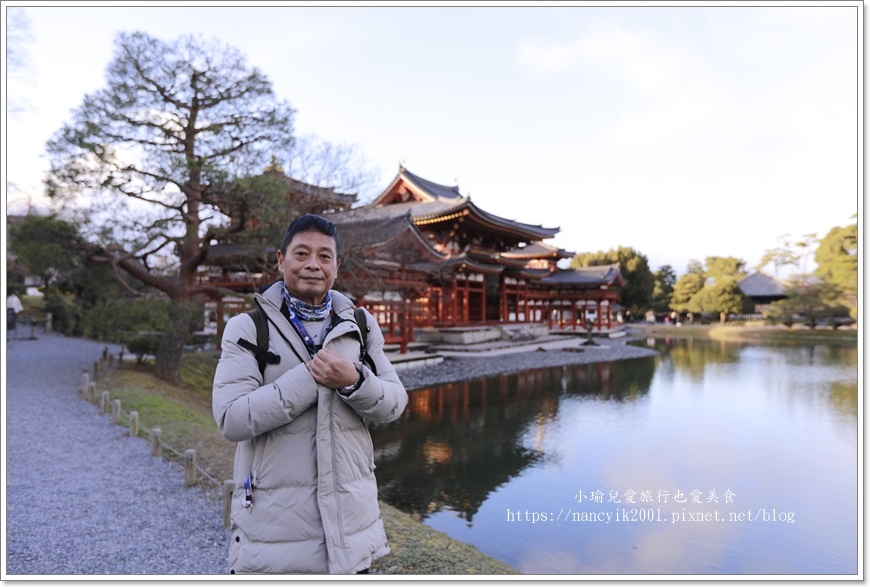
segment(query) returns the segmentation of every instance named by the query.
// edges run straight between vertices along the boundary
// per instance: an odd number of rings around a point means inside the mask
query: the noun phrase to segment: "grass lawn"
[[[688,325],[684,324],[678,327],[671,325],[649,324],[629,324],[628,329],[632,334],[647,336],[665,336],[675,338],[705,338],[781,342],[826,342],[838,344],[857,344],[857,330],[845,330],[793,328],[788,328],[780,326],[763,326],[734,324],[718,325]]]

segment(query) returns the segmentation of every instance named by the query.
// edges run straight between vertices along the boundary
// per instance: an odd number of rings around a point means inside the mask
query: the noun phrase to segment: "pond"
[[[397,422],[373,429],[381,498],[439,530],[529,574],[654,575],[771,575],[856,574],[858,569],[858,351],[856,345],[758,345],[698,339],[649,339],[643,343],[661,354],[645,359],[544,369],[412,391],[407,410]]]

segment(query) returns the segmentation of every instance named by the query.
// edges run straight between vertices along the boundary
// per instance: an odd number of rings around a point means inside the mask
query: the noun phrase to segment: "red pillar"
[[[570,300],[571,304],[571,312],[572,330],[576,332],[577,322],[577,313],[576,300]]]
[[[602,325],[601,316],[601,300],[597,298],[596,303],[596,316],[597,328],[600,333]]]
[[[486,293],[485,282],[483,280],[481,290],[481,312],[482,322],[486,322],[487,317],[486,306]]]
[[[500,321],[506,323],[510,322],[509,318],[509,314],[506,277],[502,274],[500,277],[501,292],[500,301],[500,311],[499,313]]]
[[[409,328],[409,316],[407,299],[403,295],[403,300],[401,306],[400,333],[400,354],[407,354],[408,350]]]

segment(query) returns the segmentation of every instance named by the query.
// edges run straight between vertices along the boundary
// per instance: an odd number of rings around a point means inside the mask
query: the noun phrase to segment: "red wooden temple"
[[[343,258],[335,288],[348,293],[377,317],[388,342],[400,343],[403,352],[421,329],[458,329],[510,324],[534,324],[549,330],[584,330],[590,325],[599,332],[613,329],[619,300],[618,288],[624,285],[618,265],[570,269],[559,269],[558,263],[574,254],[543,242],[559,233],[559,228],[547,228],[506,219],[481,209],[454,186],[441,185],[417,176],[402,167],[387,188],[370,204],[351,209],[356,197],[288,179],[288,199],[313,198],[321,200],[320,211],[337,225],[342,240]],[[212,245],[211,263],[201,269],[200,281],[241,293],[251,293],[274,277],[268,270],[251,270],[244,260],[252,254],[242,246],[222,243]],[[242,296],[213,301],[206,307],[219,335],[226,317],[245,309],[246,300]],[[274,164],[266,173],[283,172]]]
[[[617,288],[624,284],[617,265],[571,269],[558,269],[557,262],[574,254],[542,242],[556,235],[560,229],[532,225],[502,218],[479,208],[456,187],[438,184],[422,178],[401,167],[391,184],[369,205],[327,215],[338,226],[346,252],[350,246],[357,252],[343,263],[337,287],[351,293],[378,317],[388,339],[405,343],[413,340],[415,330],[422,328],[449,328],[511,323],[541,323],[552,329],[586,329],[588,317],[593,316],[595,330],[611,329],[619,296]]]

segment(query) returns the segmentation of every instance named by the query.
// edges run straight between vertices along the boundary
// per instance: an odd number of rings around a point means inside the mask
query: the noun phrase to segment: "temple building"
[[[337,225],[343,241],[344,259],[336,287],[350,293],[377,316],[388,340],[407,342],[422,329],[450,329],[499,324],[537,324],[544,330],[586,328],[591,318],[593,328],[599,331],[614,329],[619,298],[618,288],[625,285],[617,265],[560,270],[558,262],[574,254],[543,242],[557,235],[559,228],[550,228],[504,219],[480,208],[454,186],[441,185],[418,176],[402,167],[387,188],[371,204],[326,215]]]
[[[775,277],[761,271],[757,271],[748,275],[739,282],[739,287],[744,294],[753,302],[755,309],[755,313],[762,315],[766,314],[770,309],[772,303],[786,298],[787,284]]]
[[[544,242],[558,234],[559,229],[508,220],[480,208],[454,186],[441,185],[418,176],[402,167],[386,189],[368,205],[353,207],[357,196],[288,179],[275,162],[264,171],[286,181],[288,205],[295,213],[312,212],[322,214],[337,225],[342,243],[342,262],[335,288],[347,293],[376,316],[388,343],[399,343],[403,352],[416,340],[468,343],[489,340],[493,337],[530,338],[556,330],[611,332],[620,329],[619,290],[624,284],[618,265],[568,269],[559,268],[558,263],[575,254]],[[200,280],[230,291],[249,294],[277,277],[274,266],[274,251],[259,251],[229,241],[213,244],[208,264],[201,268]],[[246,308],[244,297],[216,299],[208,305],[211,321],[219,335],[226,317]]]

